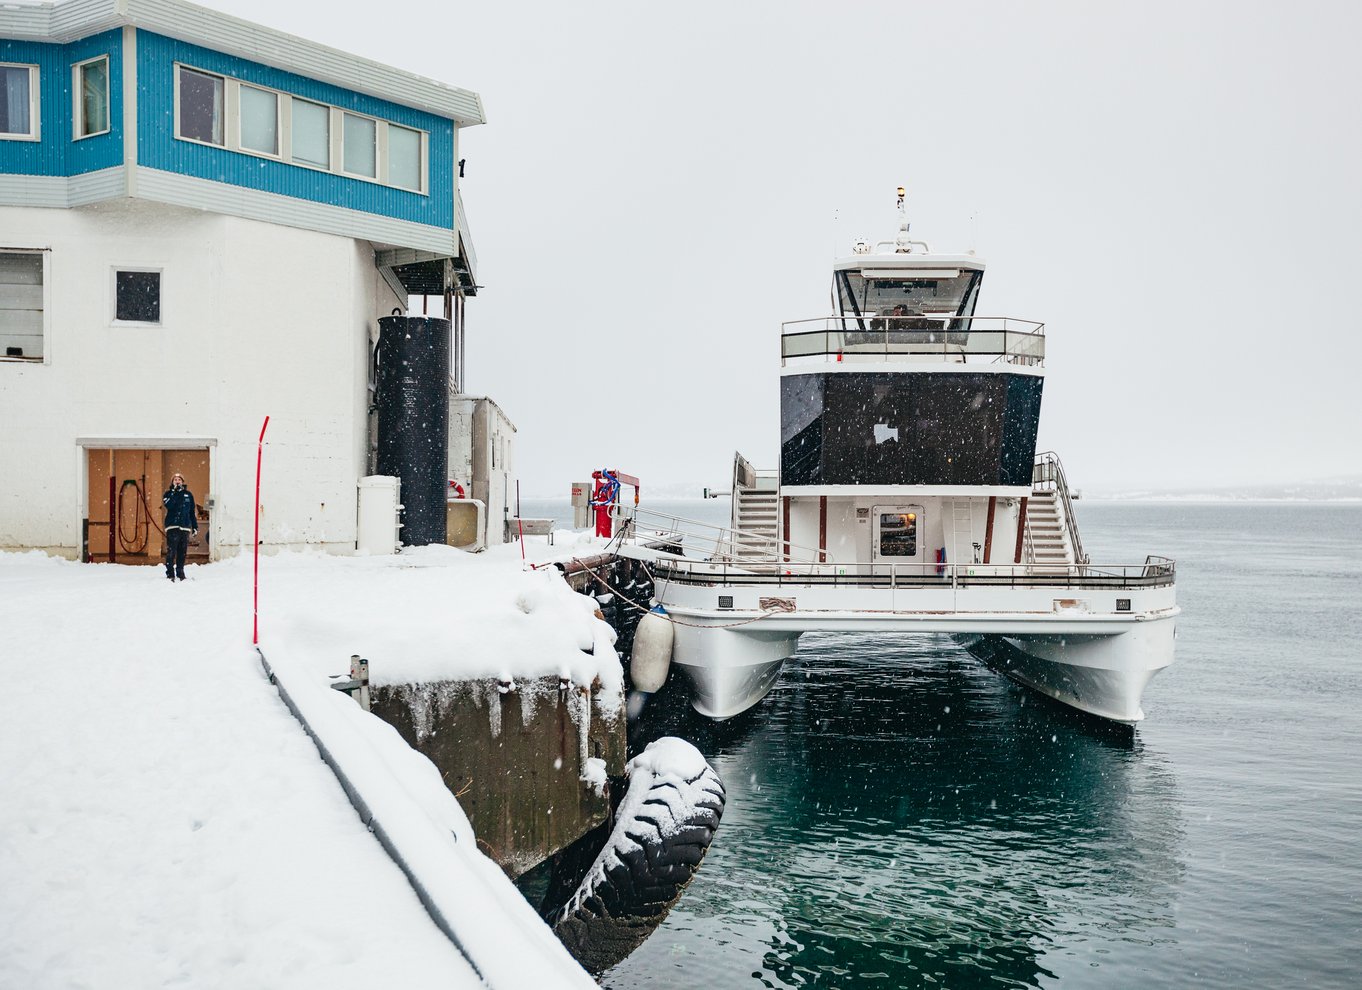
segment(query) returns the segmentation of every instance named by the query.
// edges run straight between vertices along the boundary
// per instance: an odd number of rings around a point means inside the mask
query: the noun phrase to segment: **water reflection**
[[[946,639],[823,635],[807,635],[771,697],[746,717],[718,726],[691,715],[682,698],[660,695],[638,731],[639,739],[670,733],[690,738],[706,752],[729,786],[729,808],[704,869],[663,928],[604,980],[616,990],[704,981],[719,987],[745,982],[769,986],[1034,986],[1114,940],[1156,940],[1173,927],[1173,895],[1181,874],[1177,783],[1169,765],[1133,738],[1093,732],[999,678]]]

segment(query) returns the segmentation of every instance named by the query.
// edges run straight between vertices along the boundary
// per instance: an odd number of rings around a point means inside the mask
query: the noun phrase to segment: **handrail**
[[[823,551],[787,541],[779,536],[740,530],[636,506],[624,506],[623,516],[633,527],[632,537],[636,542],[677,544],[692,549],[713,560],[745,567],[805,567],[819,564],[821,556],[831,563],[832,556]],[[687,547],[686,538],[693,540]]]
[[[1068,565],[893,563],[875,563],[844,565],[816,564],[799,566],[769,563],[764,566],[745,562],[672,557],[658,559],[651,566],[656,577],[684,584],[717,585],[759,585],[944,588],[978,586],[1096,588],[1159,587],[1175,584],[1176,564],[1169,558],[1150,556],[1141,564]]]
[[[908,315],[881,315],[870,313],[853,316],[829,316],[782,322],[781,347],[782,366],[802,358],[834,358],[839,361],[858,356],[886,360],[902,356],[935,356],[967,362],[972,357],[991,357],[997,362],[1033,366],[1043,366],[1045,348],[1044,323],[1009,317],[958,316],[950,314]]]
[[[1053,483],[1057,502],[1062,502],[1061,510],[1064,514],[1066,527],[1074,552],[1075,561],[1080,564],[1086,564],[1089,560],[1083,549],[1075,515],[1073,511],[1072,498],[1062,464],[1056,453],[1051,450],[1036,454],[1033,470],[1033,490],[1045,491],[1044,485]]]

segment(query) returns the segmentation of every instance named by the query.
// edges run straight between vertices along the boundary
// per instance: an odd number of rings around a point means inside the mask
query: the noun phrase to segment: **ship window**
[[[38,75],[36,66],[8,64],[0,64],[0,138],[36,140],[38,136]]]
[[[964,271],[953,277],[929,278],[865,278],[860,271],[841,271],[836,274],[839,302],[843,315],[858,316],[870,314],[880,317],[919,317],[925,314],[971,315],[977,283],[981,280],[981,272]],[[891,325],[889,329],[918,329],[906,322],[903,326]]]
[[[880,513],[880,537],[879,556],[884,557],[912,557],[917,555],[917,513]]]
[[[388,178],[390,184],[415,191],[420,191],[422,182],[422,133],[415,130],[390,124],[388,128]]]

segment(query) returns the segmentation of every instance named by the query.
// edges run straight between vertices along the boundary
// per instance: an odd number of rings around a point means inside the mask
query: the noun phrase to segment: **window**
[[[0,139],[35,140],[39,138],[38,86],[38,74],[36,66],[0,63]]]
[[[115,271],[115,321],[121,323],[161,324],[161,272],[154,270],[130,270],[124,269]]]
[[[292,123],[292,158],[294,162],[325,169],[330,168],[330,107],[295,98],[291,101]]]
[[[105,133],[110,130],[109,85],[109,61],[106,55],[74,65],[73,70],[73,85],[74,107],[73,118],[74,140]]]
[[[225,132],[224,123],[225,79],[181,66],[178,71],[178,137],[216,145],[223,145]]]
[[[421,166],[422,134],[418,131],[396,125],[388,124],[388,178],[390,184],[416,191],[421,191],[423,170]]]
[[[279,159],[292,164],[424,194],[428,192],[429,133],[421,130],[176,63],[176,138],[219,146],[225,150]],[[92,82],[103,85],[102,119],[108,127],[108,59],[102,56]],[[86,112],[91,120],[99,119],[93,109]]]
[[[377,158],[376,153],[377,121],[345,112],[343,128],[343,168],[345,172],[373,178],[377,176]]]
[[[43,356],[44,326],[44,252],[0,252],[0,348],[0,355],[12,359],[40,360]]]
[[[248,85],[240,84],[240,149],[270,155],[279,155],[278,96],[275,92]]]

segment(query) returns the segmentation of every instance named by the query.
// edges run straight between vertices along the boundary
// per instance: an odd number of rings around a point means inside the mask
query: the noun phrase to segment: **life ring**
[[[454,499],[466,499],[467,497],[465,489],[461,484],[454,480],[448,482],[449,489],[454,493]]]

